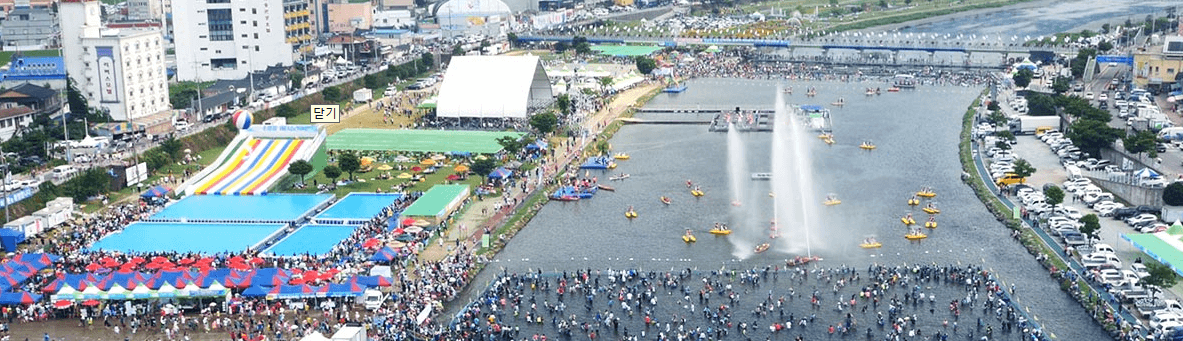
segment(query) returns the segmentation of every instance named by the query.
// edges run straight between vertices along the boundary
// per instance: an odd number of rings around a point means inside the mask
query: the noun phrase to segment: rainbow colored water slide
[[[256,151],[253,155],[253,160],[245,167],[241,169],[230,177],[228,181],[224,181],[219,185],[214,187],[209,193],[226,195],[234,193],[228,189],[237,188],[243,184],[251,181],[260,174],[263,170],[275,162],[281,152],[285,150],[291,144],[292,140],[268,140],[266,147]]]
[[[222,182],[231,174],[241,168],[246,161],[251,151],[255,149],[263,142],[257,139],[249,139],[247,143],[232,154],[233,156],[216,171],[211,176],[206,178],[203,182],[195,186],[193,193],[206,194],[210,188]]]
[[[263,172],[252,181],[237,189],[233,194],[249,195],[254,194],[267,189],[267,184],[271,183],[273,179],[286,172],[289,164],[294,161],[295,157],[305,142],[304,140],[296,140],[280,154],[278,160],[270,165],[270,167]]]

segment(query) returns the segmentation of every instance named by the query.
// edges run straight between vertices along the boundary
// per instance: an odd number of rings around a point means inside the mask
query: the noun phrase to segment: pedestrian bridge
[[[1010,39],[926,39],[907,37],[879,37],[872,35],[864,37],[821,38],[795,41],[789,39],[707,38],[659,37],[629,36],[589,36],[585,37],[589,43],[604,44],[654,44],[662,46],[709,45],[766,47],[795,49],[800,48],[813,48],[825,51],[834,50],[855,50],[861,52],[894,52],[908,51],[934,53],[940,52],[972,54],[976,53],[1023,54],[1062,54],[1075,55],[1079,49],[1071,47],[1033,47],[1025,46]],[[518,37],[518,41],[531,42],[571,42],[575,35],[524,35]]]

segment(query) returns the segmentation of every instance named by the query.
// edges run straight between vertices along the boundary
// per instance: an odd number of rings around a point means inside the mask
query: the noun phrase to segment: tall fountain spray
[[[799,122],[795,114],[787,108],[783,98],[783,92],[778,85],[776,93],[774,124],[772,142],[772,185],[774,197],[774,219],[778,230],[772,232],[781,234],[774,244],[779,251],[793,253],[805,252],[810,257],[815,243],[814,236],[821,227],[818,223],[818,208],[821,200],[813,189],[812,161],[807,145],[809,140],[805,128]]]
[[[755,237],[761,235],[749,227],[759,226],[754,209],[756,202],[747,202],[749,198],[748,188],[750,184],[746,156],[746,149],[734,121],[729,121],[727,136],[727,165],[732,204],[730,211],[730,220],[732,227],[746,227],[733,230],[732,239],[735,249],[733,254],[740,259],[751,255]]]

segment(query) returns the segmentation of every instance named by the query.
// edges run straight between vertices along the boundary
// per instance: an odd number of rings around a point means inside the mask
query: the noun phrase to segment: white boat
[[[772,173],[766,172],[758,172],[756,173],[752,173],[751,175],[751,179],[754,180],[770,180],[772,176]]]
[[[615,176],[609,178],[609,180],[614,181],[627,179],[631,176],[628,174],[623,174]]]

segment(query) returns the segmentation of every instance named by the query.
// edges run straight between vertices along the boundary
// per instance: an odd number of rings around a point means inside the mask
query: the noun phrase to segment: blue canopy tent
[[[513,172],[503,167],[499,167],[488,175],[488,178],[493,179],[504,179],[512,175]]]
[[[470,157],[472,153],[467,151],[452,151],[445,154],[456,156],[463,157]]]
[[[544,140],[543,139],[539,139],[534,142],[527,145],[526,148],[528,150],[534,150],[545,149],[548,147],[548,143]]]
[[[364,289],[356,283],[343,283],[341,284],[331,283],[328,284],[327,297],[353,297],[360,296],[364,291]]]
[[[40,295],[31,295],[30,293],[21,291],[23,292],[8,292],[0,293],[0,304],[10,305],[25,304],[31,304],[36,302],[40,300]]]
[[[26,238],[24,232],[12,229],[0,229],[0,243],[6,251],[13,252],[17,250],[17,244],[24,241]]]
[[[1141,178],[1156,178],[1161,176],[1160,174],[1149,168],[1142,168],[1134,173],[1134,176]]]
[[[157,186],[153,187],[144,192],[141,196],[143,198],[162,197],[172,190],[162,184]]]
[[[55,262],[62,257],[47,253],[24,253],[16,255],[13,259],[19,262],[33,265],[38,270],[47,266]]]
[[[397,258],[397,252],[388,246],[381,249],[372,256],[370,258],[371,261],[380,262],[389,262]]]
[[[242,296],[251,297],[262,297],[267,295],[270,289],[265,287],[259,286],[252,286],[242,291]]]

